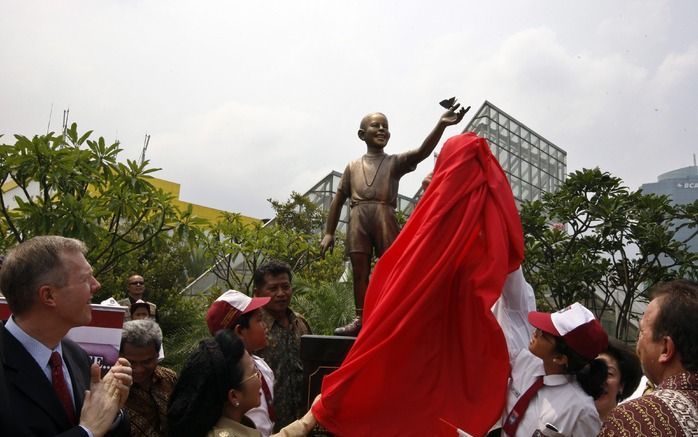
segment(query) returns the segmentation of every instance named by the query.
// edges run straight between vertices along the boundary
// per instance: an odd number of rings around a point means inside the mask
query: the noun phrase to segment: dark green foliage
[[[332,335],[335,328],[349,323],[354,318],[354,304],[353,287],[351,282],[335,282],[325,281],[315,282],[309,281],[302,277],[297,277],[294,281],[293,287],[294,291],[292,306],[298,312],[304,316],[312,328],[314,335]]]
[[[63,137],[53,133],[29,138],[17,135],[15,145],[0,145],[0,187],[9,182],[17,185],[9,194],[3,195],[0,204],[0,232],[2,236],[2,250],[37,235],[57,234],[77,238],[85,242],[89,249],[88,258],[98,276],[114,268],[124,256],[146,245],[161,233],[171,230],[179,214],[171,204],[171,196],[163,191],[154,187],[148,180],[148,176],[159,169],[149,168],[147,161],[141,164],[131,161],[124,164],[116,161],[120,150],[118,143],[107,145],[102,137],[94,141],[89,139],[91,131],[79,136],[74,122]],[[8,203],[12,200],[17,204],[13,209]]]
[[[601,318],[606,311],[615,311],[617,318],[614,335],[620,338],[627,338],[629,321],[638,317],[632,310],[634,301],[646,299],[646,289],[660,281],[696,275],[698,257],[689,251],[684,243],[674,239],[677,229],[677,219],[682,219],[684,227],[695,227],[698,222],[695,205],[673,205],[666,196],[646,195],[639,191],[630,191],[620,179],[598,169],[586,169],[572,173],[556,193],[544,194],[541,200],[525,203],[521,210],[526,248],[525,273],[539,297],[543,296],[557,309],[581,300]]]
[[[157,170],[146,162],[140,164],[133,161],[120,162],[116,159],[121,151],[117,142],[108,146],[104,139],[90,140],[90,131],[80,136],[74,123],[63,137],[51,133],[31,138],[15,135],[16,143],[0,145],[0,186],[11,191],[0,199],[0,252],[36,235],[56,234],[80,239],[86,243],[89,251],[87,256],[102,287],[92,301],[98,302],[111,296],[121,298],[126,296],[126,279],[134,273],[145,276],[148,298],[159,306],[159,320],[165,336],[165,348],[177,350],[175,344],[178,333],[191,330],[203,316],[206,306],[197,300],[183,297],[178,292],[210,264],[198,249],[204,236],[202,229],[206,222],[194,216],[190,209],[182,212],[173,206],[171,195],[153,186],[148,177]]]
[[[335,327],[348,323],[353,316],[354,310],[352,282],[341,282],[345,271],[344,248],[340,238],[333,254],[326,254],[324,259],[319,256],[321,236],[325,218],[320,208],[305,197],[294,192],[286,202],[269,200],[276,213],[275,220],[265,226],[260,223],[245,223],[239,215],[229,214],[219,223],[213,226],[209,248],[210,252],[218,261],[214,270],[217,276],[226,281],[228,287],[252,294],[252,272],[267,259],[273,258],[289,263],[294,274],[293,283],[294,293],[292,307],[307,319],[315,334],[331,334]]]
[[[292,193],[291,199],[283,203],[269,200],[277,214],[277,219],[265,225],[260,222],[246,223],[239,214],[226,214],[223,219],[212,227],[208,244],[208,254],[217,261],[213,271],[218,277],[226,282],[229,287],[249,294],[252,290],[252,274],[266,259],[273,258],[289,263],[295,275],[302,276],[313,282],[336,282],[344,272],[343,249],[339,244],[333,254],[328,254],[324,259],[320,259],[321,224],[325,221],[319,208],[308,199],[296,193]]]

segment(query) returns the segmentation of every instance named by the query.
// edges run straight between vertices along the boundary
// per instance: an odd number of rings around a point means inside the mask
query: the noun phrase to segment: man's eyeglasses
[[[144,285],[144,281],[135,281],[133,282],[129,282],[129,285]]]

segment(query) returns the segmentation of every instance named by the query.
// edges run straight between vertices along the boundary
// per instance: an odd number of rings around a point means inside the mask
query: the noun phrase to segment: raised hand
[[[455,125],[461,121],[466,113],[470,110],[470,105],[466,108],[461,108],[460,105],[455,98],[452,97],[439,103],[443,106],[448,107],[448,111],[443,114],[440,120],[440,123],[445,126]]]
[[[112,381],[119,393],[120,399],[120,408],[123,408],[128,398],[130,389],[133,382],[132,377],[132,369],[129,362],[124,358],[119,358],[115,364],[105,376],[102,382],[107,382],[112,383]]]
[[[119,411],[121,395],[119,385],[119,381],[108,373],[102,381],[100,378],[100,371],[99,366],[93,364],[91,368],[91,385],[90,390],[86,391],[82,409],[80,415],[80,424],[90,430],[95,437],[101,437],[108,431],[117,415]]]

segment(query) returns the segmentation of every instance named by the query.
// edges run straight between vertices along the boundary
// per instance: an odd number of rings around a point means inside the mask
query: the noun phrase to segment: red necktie
[[[276,422],[276,416],[270,389],[267,384],[267,382],[262,372],[258,368],[258,372],[260,372],[260,376],[262,388],[267,406],[269,417],[272,422]]]
[[[505,434],[513,437],[532,398],[543,385],[543,376],[539,376],[524,394],[519,399],[507,417],[502,428]]]
[[[66,384],[62,366],[62,360],[61,356],[58,352],[54,351],[51,355],[49,362],[51,367],[52,383],[54,389],[64,409],[71,424],[76,424],[76,419],[73,403],[70,392]]]

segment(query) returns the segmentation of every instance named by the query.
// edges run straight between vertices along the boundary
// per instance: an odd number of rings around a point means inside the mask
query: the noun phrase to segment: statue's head
[[[359,138],[367,144],[367,146],[381,149],[387,145],[390,135],[387,118],[384,114],[377,112],[366,115],[362,120],[358,132]]]

